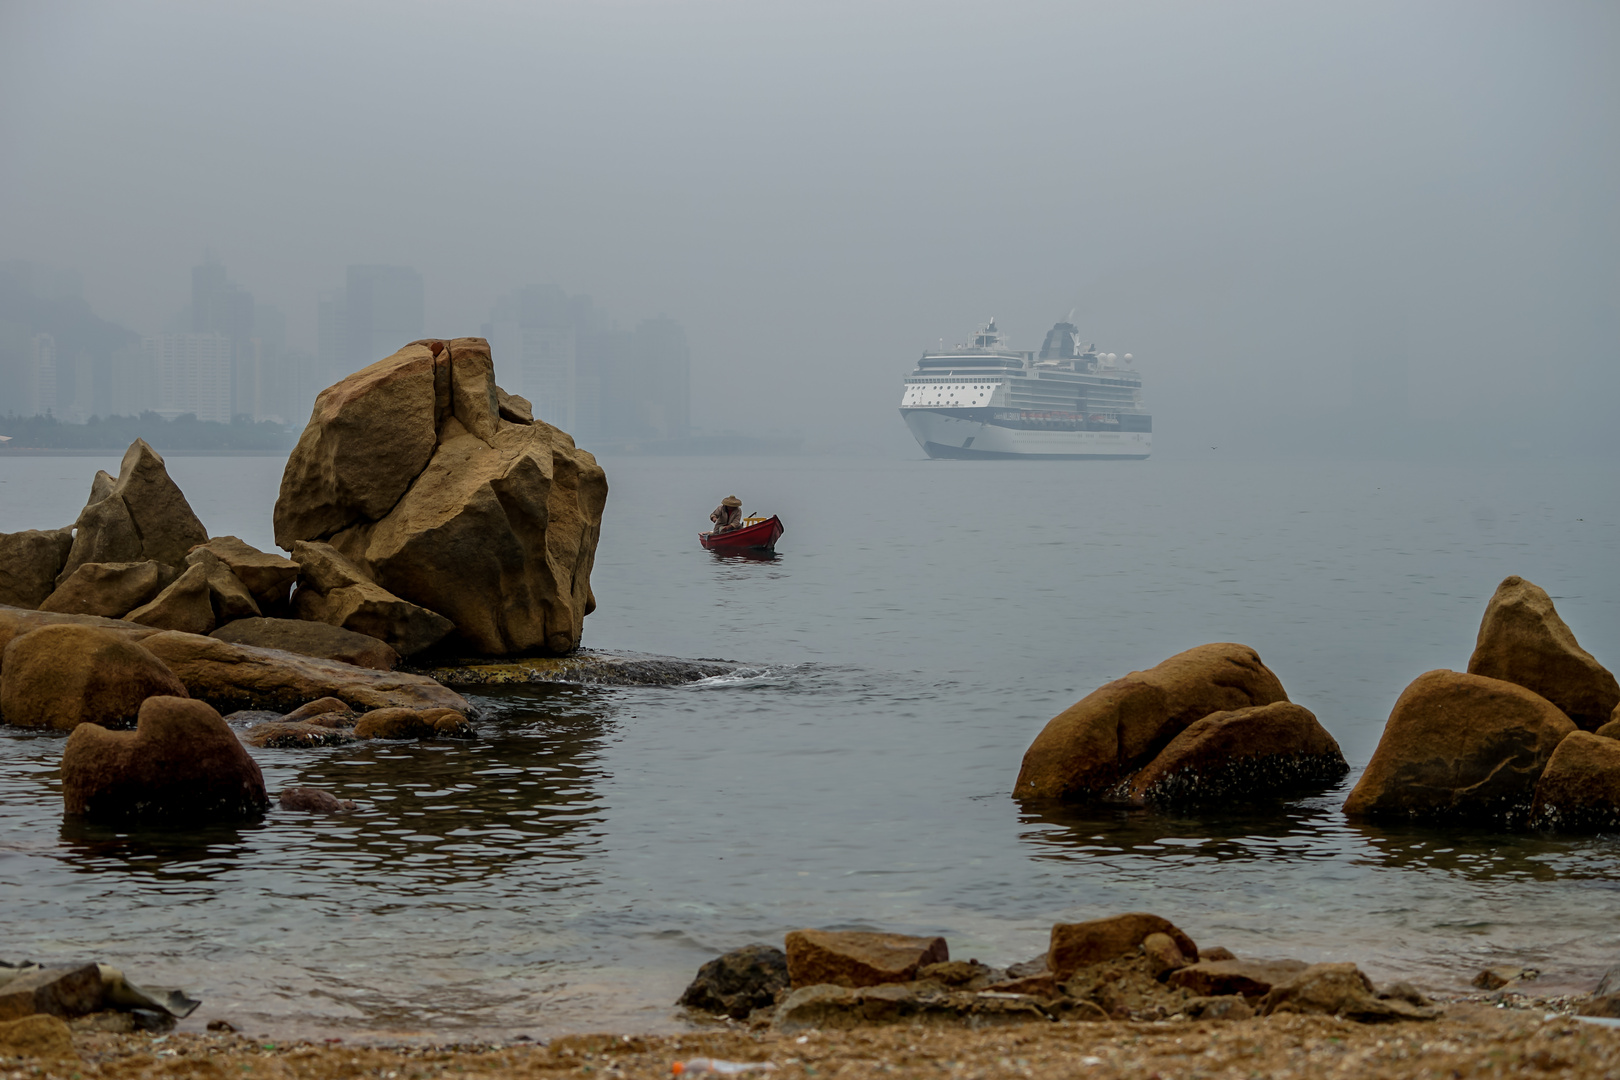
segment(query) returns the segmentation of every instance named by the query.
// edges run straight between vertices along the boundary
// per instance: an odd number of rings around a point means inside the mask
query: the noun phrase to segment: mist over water
[[[742,661],[738,674],[675,688],[534,688],[479,695],[478,740],[255,752],[272,790],[298,782],[360,802],[359,814],[321,819],[274,810],[261,824],[183,832],[127,831],[62,823],[57,775],[61,737],[0,733],[0,901],[35,959],[111,957],[152,982],[182,984],[206,1001],[190,1025],[220,1014],[267,1032],[524,1034],[679,1027],[672,1003],[698,966],[720,951],[808,925],[946,934],[954,956],[1004,964],[1039,954],[1051,922],[1144,908],[1171,917],[1198,941],[1252,956],[1356,961],[1373,976],[1456,990],[1488,962],[1537,966],[1545,993],[1587,991],[1620,946],[1611,915],[1620,885],[1618,840],[1347,823],[1337,808],[1372,751],[1395,696],[1424,669],[1465,666],[1485,602],[1501,576],[1518,572],[1548,589],[1584,646],[1611,666],[1620,655],[1620,587],[1609,570],[1620,524],[1620,494],[1598,469],[1543,476],[1534,471],[1386,465],[972,462],[854,458],[779,460],[607,458],[612,489],[593,582],[601,607],[587,621],[587,646]],[[1103,682],[1210,639],[1250,643],[1340,742],[1355,771],[1339,789],[1299,800],[1194,815],[1022,807],[1009,796],[1024,748],[1049,718]],[[169,463],[211,532],[262,536],[280,462],[175,458]],[[780,513],[787,526],[776,561],[717,559],[695,543],[709,506],[734,490],[750,512]],[[33,458],[6,463],[7,488],[48,493],[46,479],[90,473],[94,460]],[[74,499],[41,495],[16,513],[55,522]]]

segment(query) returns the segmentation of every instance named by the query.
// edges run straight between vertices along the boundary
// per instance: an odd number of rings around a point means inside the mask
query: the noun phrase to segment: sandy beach
[[[671,1075],[673,1063],[699,1058],[771,1063],[780,1080],[877,1075],[900,1077],[1082,1077],[1180,1080],[1201,1077],[1415,1078],[1535,1075],[1611,1080],[1620,1074],[1620,1030],[1528,1009],[1456,1002],[1436,1022],[1365,1025],[1322,1016],[1286,1016],[1230,1022],[1135,1022],[1030,1024],[975,1031],[904,1026],[783,1036],[735,1029],[657,1037],[610,1033],[559,1037],[544,1044],[384,1046],[326,1042],[268,1042],[237,1033],[148,1035],[74,1034],[75,1058],[0,1058],[0,1077],[10,1080],[109,1078],[378,1078],[382,1080],[425,1080],[437,1077],[658,1077]]]

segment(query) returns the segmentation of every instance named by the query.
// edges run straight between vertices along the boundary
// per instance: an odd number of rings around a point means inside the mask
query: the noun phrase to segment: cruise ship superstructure
[[[1074,324],[1059,321],[1047,335],[1039,354],[1011,350],[992,319],[973,336],[971,344],[924,354],[905,381],[900,413],[927,455],[936,458],[1144,459],[1151,453],[1151,417],[1143,408],[1140,374],[1134,369],[1131,354],[1098,353],[1094,345],[1081,345]]]

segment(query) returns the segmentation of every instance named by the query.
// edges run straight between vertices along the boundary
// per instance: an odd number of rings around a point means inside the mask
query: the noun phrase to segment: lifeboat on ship
[[[779,518],[773,515],[767,518],[752,517],[744,519],[743,527],[724,533],[704,532],[699,534],[700,545],[707,550],[719,553],[774,553],[776,542],[785,530]]]

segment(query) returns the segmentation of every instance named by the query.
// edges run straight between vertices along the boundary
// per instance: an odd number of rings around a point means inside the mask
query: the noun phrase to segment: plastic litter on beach
[[[737,1062],[702,1057],[673,1062],[671,1068],[673,1075],[681,1075],[689,1073],[739,1074],[755,1071],[770,1071],[776,1069],[776,1064],[769,1062]]]

